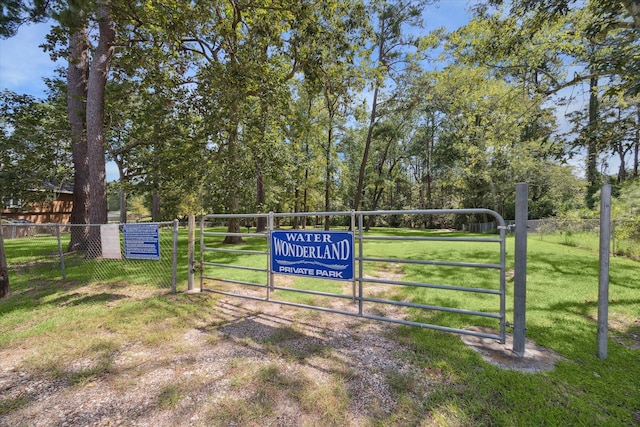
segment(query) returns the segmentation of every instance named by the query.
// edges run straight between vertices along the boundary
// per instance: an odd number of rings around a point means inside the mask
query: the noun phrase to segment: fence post
[[[176,293],[177,271],[178,246],[178,231],[179,223],[178,219],[174,219],[173,224],[173,246],[172,269],[172,276],[171,283],[172,293],[174,294]]]
[[[275,216],[273,211],[270,211],[268,215],[267,236],[267,296],[267,300],[270,300],[271,292],[275,292],[274,273],[272,267],[272,260],[271,245],[272,233],[274,229],[275,225]]]
[[[514,275],[514,314],[513,351],[517,356],[522,357],[525,352],[526,310],[526,279],[527,245],[528,195],[528,183],[519,183],[516,187],[515,233]]]
[[[616,221],[611,221],[610,224],[610,232],[611,234],[610,239],[611,245],[610,249],[610,253],[614,255],[614,257],[617,253],[616,238]]]
[[[0,298],[6,297],[9,293],[9,277],[8,266],[6,260],[6,255],[4,243],[4,238],[2,222],[2,216],[0,212]]]
[[[61,239],[60,224],[56,224],[56,233],[57,237],[58,249],[60,260],[62,279],[66,281],[66,274],[64,256]]]
[[[194,275],[195,271],[194,267],[195,261],[195,214],[189,214],[188,219],[188,287],[187,291],[192,291],[194,286]]]
[[[350,230],[355,234],[356,221],[355,210],[351,210],[350,221]],[[354,273],[354,278],[352,281],[352,302],[356,304],[356,283],[357,279]],[[354,258],[354,265],[351,266],[353,267],[355,273],[355,256]],[[355,246],[355,238],[354,236],[352,244]]]
[[[601,189],[600,220],[599,268],[598,314],[597,345],[597,356],[602,360],[606,359],[608,354],[608,305],[609,283],[610,242],[611,196],[611,184],[604,184]]]
[[[200,287],[200,291],[203,292],[204,278],[204,234],[205,216],[203,215],[200,221],[200,250],[199,267]]]

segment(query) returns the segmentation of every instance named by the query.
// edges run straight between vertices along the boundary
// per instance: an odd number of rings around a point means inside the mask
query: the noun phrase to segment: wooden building
[[[54,223],[65,224],[70,223],[73,203],[73,185],[56,186],[48,183],[43,185],[41,189],[33,190],[42,193],[42,197],[37,197],[40,201],[24,204],[19,201],[11,201],[2,209],[2,218],[9,220],[25,220],[37,224]]]

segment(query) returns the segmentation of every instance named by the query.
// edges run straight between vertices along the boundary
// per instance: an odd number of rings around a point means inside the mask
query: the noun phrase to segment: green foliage
[[[117,35],[116,47],[106,92],[104,141],[107,157],[118,165],[120,190],[129,198],[147,197],[154,219],[168,219],[196,212],[300,211],[343,210],[357,204],[364,209],[489,207],[510,218],[514,211],[514,182],[529,181],[532,190],[531,217],[549,216],[577,208],[584,186],[561,161],[586,145],[600,153],[615,153],[623,167],[634,148],[638,101],[631,97],[638,44],[629,28],[615,23],[630,23],[623,7],[599,1],[580,5],[559,0],[557,10],[544,1],[538,6],[524,0],[489,8],[478,7],[475,19],[447,36],[442,28],[426,34],[421,21],[428,17],[430,1],[300,1],[266,0],[248,3],[233,1],[140,3],[110,1]],[[15,97],[11,102],[22,103],[22,134],[5,127],[4,189],[41,178],[17,179],[17,165],[40,175],[60,176],[61,161],[52,166],[53,141],[66,139],[65,107],[59,98],[40,103]],[[51,14],[58,22],[45,43],[53,56],[65,57],[70,34],[94,18],[93,2],[56,1],[39,10],[40,2],[8,3],[8,20],[16,24],[36,17],[35,10]],[[559,135],[550,101],[561,106],[566,101],[553,96],[563,89],[587,82],[592,74],[600,77],[598,126],[590,126],[592,114],[574,113],[576,140],[569,143]],[[426,72],[428,56],[444,41],[442,56],[449,64],[438,71]],[[630,178],[624,166],[619,172],[619,181]],[[28,150],[43,155],[26,159]],[[7,158],[12,149],[13,170]],[[39,117],[48,116],[46,128]]]
[[[612,218],[615,220],[636,220],[640,218],[640,179],[634,179],[636,180],[626,182],[618,191],[618,195],[614,199],[612,206]]]
[[[624,241],[626,240],[635,242],[636,252],[633,256],[640,257],[640,179],[635,179],[624,184],[620,190],[618,195],[612,202],[612,219],[615,224],[615,238]]]
[[[611,258],[609,354],[606,360],[596,358],[598,253],[531,238],[528,243],[527,314],[527,338],[563,357],[552,371],[526,373],[503,369],[484,361],[479,354],[464,345],[457,335],[412,327],[393,327],[381,350],[401,359],[399,364],[374,371],[356,362],[343,346],[347,337],[320,332],[333,324],[309,320],[305,311],[281,312],[275,317],[231,304],[227,297],[222,305],[212,294],[161,294],[147,284],[95,284],[49,280],[37,283],[24,279],[0,305],[0,350],[14,362],[21,379],[56,380],[58,393],[83,393],[100,383],[128,393],[155,371],[164,373],[158,386],[142,395],[163,417],[167,410],[196,408],[211,425],[235,423],[256,425],[279,421],[283,403],[292,409],[287,420],[297,424],[344,425],[357,416],[370,425],[579,425],[590,419],[596,425],[633,425],[638,418],[637,403],[640,399],[638,351],[638,261],[620,258]],[[388,241],[371,248],[376,254],[387,252],[402,258],[428,254],[430,258],[491,259],[483,244],[463,243],[457,249],[449,242],[415,242],[410,245]],[[445,279],[471,283],[483,279],[470,274],[422,266],[392,273],[405,273],[404,280]],[[7,395],[0,398],[0,415],[7,416],[38,408],[41,402],[36,394]],[[363,384],[361,375],[370,375],[393,396],[386,411],[380,410],[380,397],[368,394],[356,402],[352,393]],[[246,322],[256,322],[259,316],[278,323],[268,325],[271,335],[229,336],[230,327]],[[429,320],[465,327],[475,323],[466,317],[430,311]],[[445,291],[416,290],[399,296],[416,299],[450,300]],[[214,369],[198,370],[204,360],[220,359],[218,340],[224,340],[225,359]],[[476,295],[453,302],[465,308],[485,310],[484,303]],[[373,231],[388,236],[419,235],[424,231],[381,229]],[[213,384],[224,388],[210,399],[199,399]],[[508,282],[507,313],[512,316],[512,283]],[[389,273],[389,266],[375,265],[367,274]],[[412,311],[406,313],[409,320],[425,320]],[[507,253],[513,254],[513,239],[507,239]],[[30,260],[12,256],[10,264]],[[366,326],[361,337],[371,333]]]
[[[52,194],[41,191],[48,185],[59,186],[70,182],[70,145],[68,132],[65,128],[66,120],[64,114],[55,98],[44,101],[36,100],[33,96],[16,94],[5,90],[0,95],[0,199],[6,203],[10,199],[25,203],[42,201],[50,198]]]

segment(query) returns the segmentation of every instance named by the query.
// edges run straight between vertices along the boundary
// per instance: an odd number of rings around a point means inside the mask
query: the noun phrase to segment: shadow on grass
[[[0,300],[0,315],[22,310],[29,310],[44,306],[74,306],[90,304],[107,303],[129,298],[125,295],[116,293],[103,292],[98,294],[77,292],[76,290],[85,286],[87,284],[75,281],[53,280],[46,281],[31,281],[29,285],[12,290],[9,296]],[[59,297],[55,297],[58,293]]]
[[[75,306],[87,304],[107,303],[128,298],[126,295],[102,292],[98,294],[87,294],[75,293],[64,295],[50,301],[49,303],[53,305],[66,306]]]

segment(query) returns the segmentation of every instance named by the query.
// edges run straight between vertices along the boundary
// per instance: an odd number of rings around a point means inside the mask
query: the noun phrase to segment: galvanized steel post
[[[192,291],[194,286],[194,276],[195,270],[194,266],[195,262],[195,214],[189,214],[188,221],[188,291]]]
[[[176,293],[177,275],[177,269],[178,247],[178,235],[179,223],[178,219],[174,219],[173,224],[173,243],[172,266],[172,272],[171,285],[172,293],[174,294]]]
[[[597,355],[602,360],[606,359],[608,355],[608,311],[609,277],[610,247],[611,199],[611,184],[604,184],[601,189],[600,223],[599,262],[599,280],[598,303]]]
[[[356,221],[355,210],[351,210],[350,226],[350,230],[355,234]],[[352,281],[352,300],[355,304],[356,300],[356,282],[357,280],[354,273],[354,277]],[[355,262],[356,258],[354,256],[354,264],[352,267],[355,274]],[[355,248],[355,238],[354,238],[352,243]]]
[[[58,249],[60,260],[62,279],[66,281],[66,273],[64,257],[64,251],[63,251],[61,239],[60,224],[56,224],[56,233],[57,237]]]
[[[271,252],[271,246],[272,232],[274,229],[274,212],[270,211],[268,215],[268,219],[267,242],[267,300],[269,300],[271,295],[269,294],[275,290],[274,273],[271,267],[272,262],[270,258],[274,255]]]
[[[358,247],[359,245],[358,254],[358,296],[358,312],[359,316],[363,316],[364,312],[363,301],[364,294],[363,287],[363,280],[364,276],[363,261],[364,256],[363,247],[363,214],[358,212]]]
[[[202,216],[200,223],[200,259],[199,264],[200,286],[200,290],[202,293],[204,282],[204,251],[205,247],[204,242],[204,232],[205,216]]]
[[[526,280],[527,248],[528,195],[528,183],[519,183],[516,187],[515,235],[514,274],[514,314],[513,337],[513,352],[518,356],[522,357],[525,352],[526,316]]]

